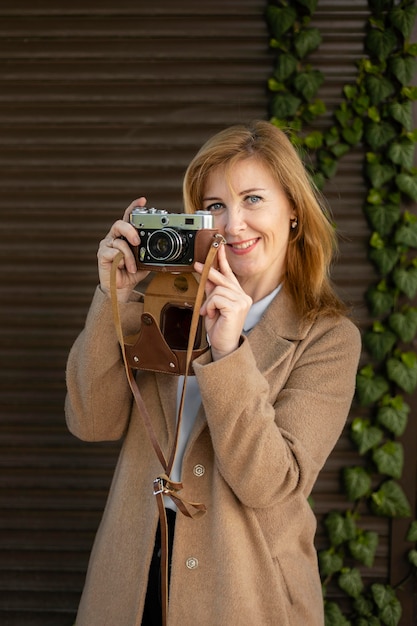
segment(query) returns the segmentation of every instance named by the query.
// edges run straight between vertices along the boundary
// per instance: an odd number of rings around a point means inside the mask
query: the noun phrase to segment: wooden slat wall
[[[70,346],[81,328],[97,279],[95,252],[99,240],[132,199],[145,194],[153,206],[181,211],[181,178],[188,162],[201,143],[215,131],[230,124],[268,116],[266,82],[273,66],[263,14],[266,3],[256,0],[196,2],[192,0],[141,2],[130,0],[74,0],[70,3],[53,0],[0,0],[0,179],[1,269],[0,354],[1,358],[0,451],[0,623],[4,625],[66,626],[73,623],[93,538],[100,518],[118,450],[118,444],[82,444],[67,432],[63,415],[65,362]],[[361,211],[363,192],[359,153],[348,156],[326,191],[343,237],[341,260],[335,268],[335,279],[343,294],[354,304],[360,325],[368,323],[362,295],[373,274],[366,260],[367,229]],[[327,76],[322,92],[330,108],[340,100],[341,86],[355,77],[354,60],[361,55],[366,1],[321,0],[315,19],[325,39],[313,60]],[[340,466],[356,461],[347,436],[343,436],[313,495],[318,513],[344,506],[339,480]],[[383,539],[372,574],[375,579],[385,579],[388,569],[388,526],[382,522],[377,525]],[[318,544],[324,543],[319,531]]]

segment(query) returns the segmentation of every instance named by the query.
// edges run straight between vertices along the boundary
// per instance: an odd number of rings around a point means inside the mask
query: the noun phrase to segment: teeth
[[[236,249],[246,249],[248,248],[256,242],[256,239],[250,241],[241,243],[242,244],[232,244],[232,247]]]

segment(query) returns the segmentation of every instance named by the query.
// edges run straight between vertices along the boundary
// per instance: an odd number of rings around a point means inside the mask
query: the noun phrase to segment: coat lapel
[[[266,375],[287,357],[289,353],[295,349],[295,345],[306,336],[311,327],[312,323],[302,321],[295,309],[292,300],[282,288],[269,306],[260,321],[248,334],[248,338],[259,368],[262,373]],[[158,391],[165,418],[170,444],[173,442],[176,424],[176,414],[178,377],[173,375],[161,374],[156,376]],[[200,408],[193,432],[193,437],[204,428],[206,422],[202,406]],[[210,354],[208,352],[199,358],[199,362],[210,362]]]
[[[303,321],[295,309],[292,300],[285,290],[281,289],[269,306],[260,321],[248,335],[249,341],[260,371],[265,375],[278,365],[287,357],[288,353],[294,350],[296,344],[306,336],[311,327],[312,323]]]

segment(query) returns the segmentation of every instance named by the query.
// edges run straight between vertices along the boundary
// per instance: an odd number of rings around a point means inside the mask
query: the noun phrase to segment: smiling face
[[[228,262],[245,291],[254,301],[258,301],[273,291],[281,282],[284,274],[291,221],[297,216],[282,188],[274,179],[265,165],[257,158],[248,158],[237,162],[229,168],[218,167],[209,174],[204,187],[203,200],[203,209],[208,210],[213,214],[216,227],[225,238],[227,243],[226,248]]]

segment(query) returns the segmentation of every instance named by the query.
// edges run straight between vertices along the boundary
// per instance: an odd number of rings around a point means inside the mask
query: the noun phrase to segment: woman
[[[215,225],[227,242],[218,252],[218,269],[210,269],[202,313],[211,350],[195,360],[184,411],[183,453],[175,460],[187,500],[205,503],[206,515],[193,520],[177,511],[172,553],[168,619],[169,626],[267,625],[316,626],[324,624],[323,603],[314,542],[316,521],[307,500],[319,472],[340,435],[351,404],[360,349],[360,336],[330,284],[328,272],[335,245],[335,234],[312,189],[302,163],[284,133],[267,122],[232,127],[216,135],[204,145],[189,166],[184,179],[185,212],[204,209],[213,213]],[[128,387],[113,323],[109,296],[111,263],[120,250],[125,255],[116,275],[117,294],[125,333],[137,332],[142,308],[141,298],[133,289],[147,274],[138,270],[130,247],[139,244],[138,232],[128,221],[133,207],[147,204],[143,197],[130,204],[122,220],[116,221],[98,248],[99,283],[85,327],[69,355],[67,417],[70,430],[84,441],[125,439],[104,514],[94,546],[76,625],[81,626],[128,626],[153,624],[157,593],[147,575],[153,570],[158,511],[150,485],[162,471]],[[141,371],[136,378],[159,440],[166,451],[170,449],[175,429],[178,377]],[[195,263],[195,273],[202,273],[202,264]]]

